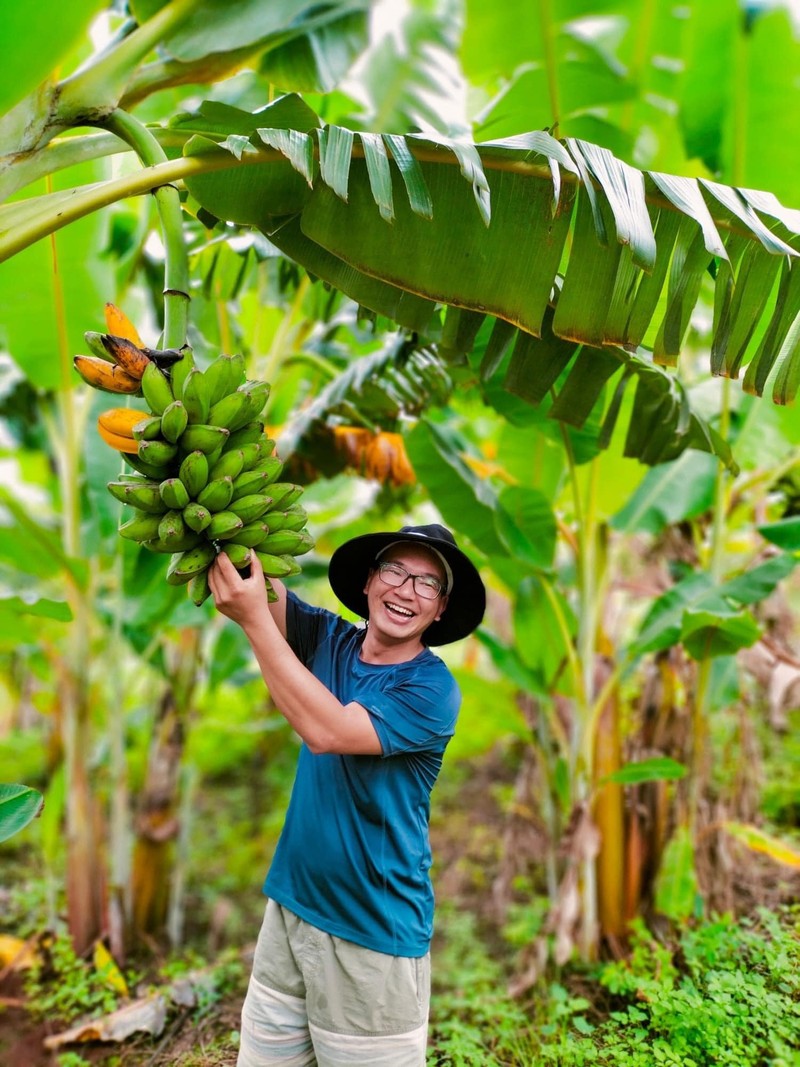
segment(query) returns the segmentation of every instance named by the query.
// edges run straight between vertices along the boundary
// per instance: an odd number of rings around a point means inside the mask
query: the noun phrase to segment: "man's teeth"
[[[390,611],[401,614],[406,617],[413,617],[413,612],[407,609],[395,604],[391,603],[387,603],[387,607]]]

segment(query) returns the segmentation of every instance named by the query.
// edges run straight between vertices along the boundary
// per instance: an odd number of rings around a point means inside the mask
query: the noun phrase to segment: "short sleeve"
[[[339,619],[335,614],[325,609],[309,605],[291,591],[287,591],[286,625],[288,643],[300,661],[309,667],[316,650],[336,629]]]
[[[441,668],[409,675],[398,684],[370,694],[364,702],[382,746],[384,757],[413,752],[442,752],[454,732],[461,702],[461,695],[455,680],[447,669]]]

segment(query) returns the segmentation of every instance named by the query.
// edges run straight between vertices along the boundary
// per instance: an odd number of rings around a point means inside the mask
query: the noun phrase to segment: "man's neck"
[[[413,659],[423,651],[425,647],[423,643],[417,639],[412,642],[385,642],[373,631],[367,628],[360,654],[360,659],[364,662],[374,664],[391,664],[407,662]]]

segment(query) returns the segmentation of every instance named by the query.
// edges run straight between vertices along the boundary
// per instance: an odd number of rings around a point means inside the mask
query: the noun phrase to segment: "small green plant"
[[[86,1060],[82,1055],[73,1051],[68,1051],[58,1055],[57,1060],[58,1067],[90,1067],[90,1061]]]
[[[70,937],[64,932],[58,932],[51,937],[43,938],[34,964],[26,974],[25,987],[30,1012],[39,1018],[70,1020],[89,1013],[105,1014],[117,1009],[121,994],[111,986],[102,972],[89,962],[76,955]]]
[[[474,916],[443,904],[439,908],[438,921],[441,932],[441,945],[434,955],[431,1007],[431,1033],[427,1063],[429,1067],[501,1067],[508,1064],[531,1064],[530,1051],[529,1020],[522,1006],[506,992],[507,977],[499,963],[492,958],[477,931]]]
[[[225,996],[243,986],[245,977],[244,969],[236,949],[231,949],[219,955],[211,965],[197,954],[189,951],[181,957],[167,961],[159,970],[159,978],[169,983],[184,981],[190,985],[195,999],[195,1005],[193,1017],[195,1021],[211,1013]]]
[[[655,940],[641,921],[634,924],[630,957],[604,965],[599,972],[599,984],[612,995],[613,1009],[598,1027],[588,1026],[575,1003],[568,1004],[569,1029],[560,1029],[557,1045],[547,1040],[534,1063],[574,1067],[668,1067],[800,1067],[800,942],[797,911],[786,909],[776,914],[761,910],[755,920],[734,920],[730,915],[686,929],[671,948]]]

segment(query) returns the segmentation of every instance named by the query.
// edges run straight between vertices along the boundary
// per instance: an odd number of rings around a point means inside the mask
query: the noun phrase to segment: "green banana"
[[[210,425],[224,426],[232,431],[238,429],[249,421],[249,417],[240,422],[242,414],[246,409],[249,413],[250,407],[247,395],[239,390],[225,395],[211,407],[206,420]]]
[[[202,572],[206,572],[208,568],[213,562],[216,556],[216,551],[210,543],[204,542],[192,549],[187,550],[172,558],[169,566],[167,579],[172,585],[185,583]]]
[[[140,459],[154,467],[169,465],[177,454],[177,446],[162,439],[158,440],[142,440],[138,442],[137,454]]]
[[[253,549],[262,566],[265,576],[270,577],[279,578],[288,576],[294,572],[294,561],[280,556]]]
[[[244,425],[245,422],[256,418],[261,414],[268,399],[270,394],[271,388],[268,382],[260,380],[247,381],[240,389],[248,398],[248,409],[250,412],[248,419],[244,420],[240,425]]]
[[[265,514],[272,504],[272,497],[264,494],[251,494],[241,497],[237,501],[229,500],[226,506],[229,510],[233,511],[242,519],[245,524],[255,521]]]
[[[189,531],[183,519],[182,512],[176,509],[171,509],[164,514],[159,522],[157,535],[158,539],[168,544],[181,541],[186,537]]]
[[[208,568],[198,573],[190,579],[187,588],[190,599],[198,606],[202,605],[211,593],[208,578]]]
[[[282,511],[276,511],[270,510],[266,517],[269,527],[270,533],[286,530],[300,531],[306,524],[307,514],[300,504],[294,504]]]
[[[245,567],[249,566],[251,559],[251,548],[242,544],[227,541],[222,549],[236,568],[241,570]]]
[[[108,483],[107,487],[112,496],[119,501],[132,506],[144,512],[158,515],[167,510],[158,490],[158,483],[154,482],[130,483],[120,480]]]
[[[284,554],[278,557],[283,561],[288,570],[285,571],[282,577],[286,578],[294,576],[301,573],[300,565],[289,555]]]
[[[262,456],[250,469],[254,471],[265,472],[268,476],[268,484],[276,481],[282,472],[284,467],[283,461],[276,455],[267,454],[266,446],[262,444]]]
[[[138,441],[145,440],[155,440],[160,437],[162,430],[161,425],[162,421],[160,416],[149,416],[136,423],[132,428],[131,432],[134,439]]]
[[[231,477],[224,477],[213,481],[209,481],[197,496],[197,502],[208,509],[212,514],[226,509],[231,500],[233,490]]]
[[[222,398],[232,391],[230,380],[230,369],[231,359],[227,355],[221,354],[203,371],[210,409]]]
[[[166,440],[171,443],[177,443],[187,426],[189,418],[186,408],[181,400],[175,400],[166,407],[161,417],[161,433]]]
[[[231,364],[229,371],[229,380],[227,390],[229,392],[236,390],[244,383],[246,372],[246,364],[245,359],[242,353],[235,353],[230,356]]]
[[[240,447],[243,455],[243,470],[252,470],[261,460],[266,458],[268,453],[262,439],[255,442],[249,443]]]
[[[158,537],[142,542],[142,546],[152,552],[162,554],[171,554],[191,549],[203,543],[204,539],[202,535],[187,529],[185,535],[181,538],[166,540]]]
[[[273,501],[272,505],[272,509],[279,510],[284,510],[299,499],[303,491],[302,487],[289,482],[273,482],[268,488]]]
[[[155,514],[151,514],[141,511],[118,528],[118,533],[123,538],[139,542],[143,542],[157,537],[162,516]]]
[[[162,415],[164,411],[175,399],[170,382],[152,360],[146,367],[141,379],[141,387],[142,393],[152,412],[156,415]]]
[[[244,524],[241,518],[232,511],[223,510],[213,514],[205,532],[207,537],[212,540],[224,540],[234,535],[243,528]]]
[[[250,547],[255,547],[260,546],[267,536],[269,532],[269,528],[267,524],[261,520],[257,520],[244,525],[238,530],[229,540],[239,545]]]
[[[269,535],[259,544],[260,550],[277,555],[298,555],[310,551],[314,546],[315,542],[306,532],[286,530],[276,531],[270,530]]]
[[[209,409],[208,388],[203,372],[194,366],[189,372],[184,383],[181,398],[188,414],[188,420],[190,424],[208,424]]]
[[[241,403],[238,411],[231,416],[227,424],[233,433],[253,421],[258,419],[262,412],[267,398],[261,389],[250,389],[245,385],[235,392],[234,396],[240,395],[245,399]]]
[[[244,456],[241,449],[223,452],[210,469],[209,476],[211,480],[221,477],[229,476],[234,480],[239,476],[242,471],[244,462]]]
[[[189,497],[194,499],[208,482],[209,466],[206,455],[198,450],[189,452],[182,461],[179,468],[179,477],[186,487]]]
[[[164,478],[169,476],[170,470],[169,465],[163,464],[156,464],[142,460],[138,455],[126,452],[122,454],[125,461],[136,471],[150,480],[154,480],[160,483]]]
[[[191,349],[187,346],[182,349],[182,358],[171,366],[170,377],[172,387],[173,395],[177,398],[181,397],[186,378],[191,370],[195,365],[193,354]]]
[[[207,424],[194,424],[190,423],[179,439],[180,447],[186,452],[199,450],[207,454],[212,453],[223,445],[229,436],[229,430],[224,427],[211,426]]]
[[[199,533],[206,529],[210,522],[212,517],[210,511],[194,500],[184,507],[182,514],[186,525],[192,530]]]
[[[258,420],[255,420],[247,423],[239,429],[231,433],[229,438],[225,446],[226,450],[232,448],[239,448],[247,444],[266,441],[264,423]],[[275,442],[270,442],[273,446]]]
[[[242,471],[233,481],[233,489],[232,500],[237,500],[246,495],[259,494],[266,484],[268,475],[266,471],[255,471]]]
[[[86,331],[84,334],[84,339],[92,354],[108,362],[115,362],[113,358],[106,348],[102,341],[102,334],[95,331]]]
[[[190,498],[189,492],[180,477],[171,477],[161,482],[159,488],[161,497],[165,505],[172,510],[182,510],[189,504]]]

